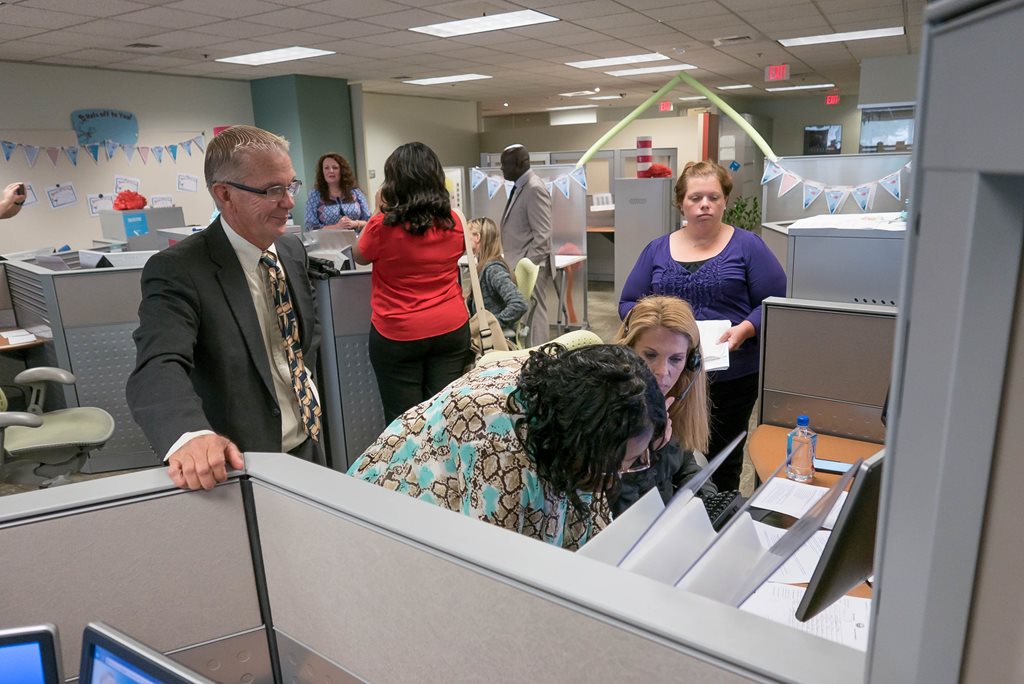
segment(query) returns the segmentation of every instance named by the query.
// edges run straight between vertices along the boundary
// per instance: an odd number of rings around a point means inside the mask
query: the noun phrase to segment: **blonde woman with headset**
[[[644,360],[654,375],[665,398],[670,421],[663,444],[654,455],[651,468],[645,472],[623,476],[618,497],[612,504],[613,513],[620,514],[651,488],[657,487],[664,501],[669,501],[675,489],[701,468],[694,458],[693,451],[706,452],[709,438],[708,381],[701,362],[700,333],[691,307],[684,300],[667,296],[649,296],[638,301],[620,327],[614,341],[631,348]],[[703,495],[714,494],[717,490],[710,481],[702,490]]]

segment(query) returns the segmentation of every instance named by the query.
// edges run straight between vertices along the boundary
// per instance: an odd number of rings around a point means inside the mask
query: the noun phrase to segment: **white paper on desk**
[[[770,582],[766,582],[741,606],[741,610],[758,615],[787,626],[866,652],[870,625],[870,599],[845,596],[806,623],[796,620],[795,613],[803,596],[805,588]]]
[[[9,339],[13,337],[31,336],[30,332],[24,329],[14,329],[0,332],[0,336]]]
[[[700,333],[703,366],[705,371],[722,370],[730,367],[728,342],[719,343],[718,341],[721,337],[732,325],[729,320],[700,320],[696,322]]]
[[[148,259],[158,252],[155,250],[126,252],[103,254],[113,267],[139,267],[144,266]]]
[[[106,256],[106,253],[92,250],[87,250],[83,249],[79,251],[79,263],[82,268],[95,268],[102,257]]]
[[[809,582],[824,550],[825,545],[830,535],[829,531],[818,531],[777,571],[771,576],[770,581],[794,584]],[[754,526],[761,544],[765,549],[769,549],[785,534],[786,530],[755,521]]]
[[[36,341],[37,338],[31,334],[27,334],[20,336],[15,336],[7,337],[7,344],[12,346]]]
[[[784,478],[776,477],[764,486],[756,498],[751,502],[753,506],[760,508],[776,511],[800,518],[827,492],[829,488],[793,482]],[[825,529],[833,529],[840,511],[847,498],[847,492],[843,491],[840,495],[834,507],[822,524]]]

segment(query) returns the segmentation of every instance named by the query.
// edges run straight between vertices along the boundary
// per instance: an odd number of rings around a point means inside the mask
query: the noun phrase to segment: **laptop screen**
[[[0,681],[18,682],[20,684],[57,684],[60,680],[57,658],[57,644],[55,627],[47,625],[34,627],[0,630]]]

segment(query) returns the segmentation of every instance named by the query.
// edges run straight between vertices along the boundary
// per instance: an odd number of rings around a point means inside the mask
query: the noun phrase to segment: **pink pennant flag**
[[[137,146],[136,149],[143,163],[145,164],[148,162],[148,158],[150,150],[149,146]]]
[[[788,172],[784,172],[781,179],[777,196],[782,197],[800,184],[802,179]]]
[[[56,165],[60,155],[61,149],[57,147],[51,147],[46,147],[45,150],[47,156],[50,160],[54,167]]]

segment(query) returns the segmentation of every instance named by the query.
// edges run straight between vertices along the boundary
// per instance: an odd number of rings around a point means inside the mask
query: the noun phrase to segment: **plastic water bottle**
[[[798,415],[796,428],[788,433],[787,440],[786,473],[789,479],[799,482],[808,482],[814,478],[814,468],[813,461],[815,457],[817,436],[815,432],[809,428],[809,419],[807,415]]]

